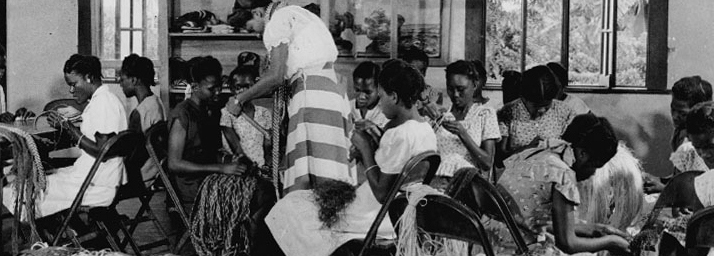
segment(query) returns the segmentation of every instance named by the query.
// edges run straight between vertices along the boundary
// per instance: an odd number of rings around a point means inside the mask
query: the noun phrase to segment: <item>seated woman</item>
[[[467,167],[478,167],[481,171],[481,176],[488,180],[492,177],[491,173],[496,142],[501,138],[495,110],[481,103],[474,103],[474,97],[482,98],[477,87],[479,83],[479,75],[473,63],[468,61],[460,60],[446,66],[447,91],[452,103],[451,110],[444,114],[443,121],[436,131],[439,152],[443,159],[436,175],[447,181],[442,184],[447,185],[449,180],[457,170]]]
[[[66,61],[64,67],[64,77],[70,92],[80,105],[89,101],[83,113],[81,126],[77,128],[68,121],[57,115],[51,116],[50,121],[71,136],[81,151],[81,155],[71,166],[55,170],[53,174],[47,176],[47,187],[44,194],[36,204],[37,213],[36,217],[44,217],[69,208],[93,165],[100,150],[107,138],[127,129],[127,117],[123,103],[108,87],[102,85],[101,74],[101,65],[98,57],[75,54]],[[113,202],[118,186],[125,183],[124,164],[122,158],[112,158],[100,164],[99,168],[83,199],[82,206],[108,206]],[[15,196],[10,187],[3,188],[3,203],[10,211],[14,211]]]
[[[266,129],[271,127],[272,117],[272,113],[269,109],[246,102],[243,107],[243,112],[238,117],[232,114],[225,108],[221,109],[221,117],[220,124],[224,137],[224,149],[230,150],[234,157],[245,155],[258,166],[262,168],[266,163],[267,150],[263,149],[270,146],[271,137],[264,133]],[[234,95],[236,95],[252,86],[255,82],[257,75],[254,69],[249,66],[244,66],[237,68],[230,73],[229,80],[230,88]]]
[[[685,243],[684,239],[686,230],[686,225],[691,213],[710,206],[714,206],[714,172],[708,170],[714,168],[714,102],[707,101],[696,104],[686,117],[687,137],[704,167],[697,165],[700,169],[688,170],[673,177],[664,188],[658,199],[647,223],[643,226],[642,231],[636,237],[638,248],[635,250],[651,250],[658,247],[661,253],[683,252]],[[670,207],[677,209],[673,213],[673,219],[659,214],[662,209]]]
[[[173,178],[177,192],[186,209],[190,210],[199,188],[204,178],[212,173],[235,174],[242,174],[247,167],[236,162],[230,163],[219,163],[219,157],[218,152],[221,147],[221,134],[218,120],[215,113],[209,113],[208,106],[211,101],[216,101],[221,88],[220,83],[222,68],[218,60],[210,56],[192,58],[189,62],[189,68],[192,91],[191,97],[175,106],[169,117],[169,137],[168,166]]]
[[[498,148],[502,154],[503,160],[512,154],[530,146],[537,145],[539,140],[555,139],[561,136],[572,119],[577,114],[562,101],[555,100],[560,88],[558,79],[547,66],[536,66],[524,72],[521,85],[521,94],[519,99],[505,104],[498,112],[498,119],[502,140]]]
[[[336,213],[341,219],[333,222],[324,222],[322,205],[317,205],[314,198],[320,195],[312,190],[294,191],[279,201],[268,215],[266,221],[275,240],[286,255],[329,255],[344,243],[355,238],[363,238],[374,221],[378,212],[397,176],[410,158],[425,151],[436,150],[436,138],[429,124],[421,121],[415,105],[424,87],[424,81],[418,71],[402,61],[394,61],[385,67],[379,79],[380,106],[386,117],[390,119],[386,126],[386,131],[379,141],[379,147],[375,149],[369,136],[361,132],[356,133],[351,140],[360,153],[363,164],[370,167],[365,170],[367,181],[357,188],[352,203]],[[388,216],[381,224],[378,233],[379,237],[392,238],[395,234]]]
[[[130,130],[134,130],[144,133],[153,125],[158,122],[166,120],[165,111],[160,97],[152,92],[150,86],[155,86],[154,77],[154,66],[151,60],[145,57],[141,57],[135,54],[132,54],[124,58],[121,69],[121,73],[119,82],[124,94],[127,98],[136,97],[138,104],[136,108],[130,113],[128,126]],[[158,172],[158,167],[148,158],[148,154],[142,154],[143,165],[141,167],[142,178],[147,186],[153,184]]]
[[[593,252],[605,250],[618,254],[628,252],[629,242],[615,230],[602,225],[591,226],[575,224],[575,207],[581,203],[576,183],[588,178],[615,155],[617,148],[617,140],[610,124],[607,119],[589,114],[576,116],[562,136],[563,140],[555,139],[548,139],[535,148],[530,148],[514,155],[504,161],[506,169],[498,182],[499,190],[508,192],[518,207],[511,210],[520,222],[520,230],[533,255],[547,255],[564,253]],[[496,220],[490,220],[486,225],[497,253],[514,253],[516,249],[506,225]],[[552,226],[552,232],[546,232]]]

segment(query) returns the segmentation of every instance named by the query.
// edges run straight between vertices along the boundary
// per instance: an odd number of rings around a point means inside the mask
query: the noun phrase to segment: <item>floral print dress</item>
[[[505,137],[509,137],[508,146],[511,149],[517,149],[529,145],[534,138],[538,137],[543,140],[559,138],[576,115],[575,111],[561,101],[553,100],[552,105],[545,114],[534,119],[532,118],[521,98],[505,104],[498,112],[498,118],[501,135]]]

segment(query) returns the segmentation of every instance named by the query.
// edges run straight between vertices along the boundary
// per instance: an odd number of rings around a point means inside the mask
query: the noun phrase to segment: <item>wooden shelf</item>
[[[169,33],[169,37],[172,39],[182,39],[205,40],[221,39],[226,40],[261,40],[261,34],[255,33],[235,33],[227,34],[205,33]]]

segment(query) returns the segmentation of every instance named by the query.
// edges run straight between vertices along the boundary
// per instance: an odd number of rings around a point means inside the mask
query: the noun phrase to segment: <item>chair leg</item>
[[[125,240],[128,241],[128,242],[132,249],[136,254],[137,255],[141,256],[141,250],[137,244],[136,243],[132,236],[132,233],[126,228],[126,224],[124,220],[120,220],[119,223],[120,223],[119,228],[124,234],[125,236]]]
[[[180,250],[185,246],[188,241],[190,237],[190,231],[187,229],[182,235],[175,248],[175,253],[180,253]]]
[[[98,220],[97,225],[105,234],[106,239],[112,248],[112,250],[119,252],[125,252],[118,246],[117,242],[118,238],[109,230],[103,221],[99,221]]]

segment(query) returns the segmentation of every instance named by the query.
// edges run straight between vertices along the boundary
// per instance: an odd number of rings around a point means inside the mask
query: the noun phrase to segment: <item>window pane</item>
[[[502,72],[506,70],[513,70],[520,71],[520,63],[521,41],[522,30],[521,26],[522,20],[520,0],[487,0],[486,43],[486,63],[488,74],[488,82],[496,83],[500,84]]]
[[[101,35],[100,45],[101,53],[99,54],[101,59],[117,59],[116,52],[116,8],[116,1],[100,1],[101,5]]]
[[[133,31],[132,46],[132,53],[135,53],[141,56],[143,56],[144,55],[143,50],[143,32],[141,31]]]
[[[131,0],[119,0],[120,4],[120,24],[122,28],[130,28],[131,26],[130,20],[131,16]],[[108,1],[112,1],[114,0],[110,0]]]
[[[616,85],[639,86],[645,86],[647,43],[647,36],[645,16],[646,2],[641,0],[623,0],[618,1],[617,42]]]
[[[340,1],[335,1],[331,2],[334,12],[329,21],[329,28],[334,38],[336,47],[337,47],[340,56],[354,56],[354,51],[355,49],[354,44],[355,40],[354,25],[355,4],[354,0],[344,0]]]
[[[359,55],[366,56],[376,56],[389,57],[391,51],[390,46],[390,37],[392,17],[391,0],[358,0],[355,2],[356,16],[355,14],[356,40],[355,45]]]
[[[399,28],[399,51],[412,47],[424,50],[429,57],[440,57],[441,53],[441,1],[427,0],[397,0],[398,12],[398,20],[403,19],[404,23]]]
[[[144,11],[143,4],[143,0],[132,0],[133,2],[132,9],[133,7],[133,13],[132,17],[133,21],[132,26],[134,28],[142,28],[143,26],[143,9]]]
[[[570,18],[569,55],[569,83],[579,85],[597,85],[600,71],[601,22],[602,18],[602,0],[570,0]]]
[[[143,51],[145,56],[150,59],[155,60],[159,59],[158,52],[158,26],[159,0],[147,0],[146,3],[146,32],[144,36],[145,40],[145,47]]]
[[[121,39],[120,44],[121,54],[119,59],[122,59],[130,54],[131,54],[131,48],[130,31],[121,31],[121,35],[120,37]]]
[[[526,55],[526,64],[527,68],[538,65],[542,65],[552,61],[560,62],[560,57],[562,32],[562,0],[528,0],[527,30]]]

